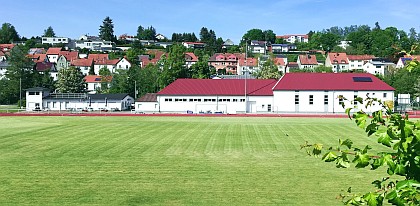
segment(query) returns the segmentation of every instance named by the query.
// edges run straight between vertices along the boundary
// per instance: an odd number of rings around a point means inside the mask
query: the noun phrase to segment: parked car
[[[108,112],[108,109],[106,108],[99,108],[99,111],[104,112]]]

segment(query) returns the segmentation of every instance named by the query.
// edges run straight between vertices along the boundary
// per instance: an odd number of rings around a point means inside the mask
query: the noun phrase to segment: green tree
[[[271,30],[267,30],[263,31],[264,36],[264,40],[273,44],[274,42],[275,44],[276,38],[276,34]]]
[[[86,84],[84,80],[84,76],[80,70],[81,69],[79,69],[72,66],[66,69],[61,69],[58,73],[58,80],[56,84],[56,87],[59,92],[64,93],[82,93],[86,92]]]
[[[99,74],[101,77],[101,84],[100,89],[97,90],[98,93],[109,93],[109,79],[112,75],[110,71],[107,67],[103,67],[99,69]]]
[[[248,30],[243,36],[241,42],[241,44],[245,44],[246,41],[256,40],[263,41],[265,40],[265,36],[262,30],[260,29],[250,29],[252,30]]]
[[[213,74],[215,74],[215,70],[213,67],[209,66],[208,61],[209,57],[208,55],[204,55],[199,57],[199,61],[192,65],[190,69],[192,73],[192,78],[201,79],[208,79]]]
[[[118,72],[113,75],[113,77],[110,88],[110,93],[129,93],[129,91],[128,90],[130,85],[128,83],[128,70],[118,70]]]
[[[107,16],[103,21],[103,22],[99,29],[99,37],[104,40],[109,41],[114,41],[115,43],[116,38],[114,35],[114,25],[111,18]]]
[[[254,74],[253,75],[258,79],[279,79],[281,76],[282,75],[277,66],[276,66],[272,57],[270,57],[264,62],[258,71]]]
[[[162,88],[168,85],[174,81],[179,78],[187,78],[191,77],[191,76],[190,72],[186,66],[185,61],[185,47],[179,44],[175,44],[171,46],[167,59],[164,55],[160,63],[162,66],[162,73],[159,81],[161,89]]]
[[[159,82],[156,80],[159,80],[160,72],[159,67],[156,65],[150,64],[140,70],[140,80],[137,84],[139,88],[139,96],[142,96],[147,93],[154,93],[158,92],[161,88],[159,86]]]
[[[140,40],[156,40],[156,29],[152,26],[151,26],[146,29],[141,26],[139,26],[137,32],[137,38]]]
[[[318,66],[314,68],[314,72],[321,73],[325,72],[326,73],[331,73],[333,72],[332,67],[327,67],[323,65],[319,65],[321,66]]]
[[[34,77],[35,73],[34,68],[34,63],[26,56],[28,51],[27,47],[20,45],[16,45],[11,51],[8,60],[10,66],[6,72],[5,76],[8,80],[8,90],[7,92],[10,96],[10,101],[13,102],[19,100],[20,88],[25,89],[30,88],[35,86],[34,81]]]
[[[56,36],[54,31],[52,27],[50,25],[48,28],[44,30],[44,32],[43,36],[46,37],[54,37]]]
[[[20,39],[18,34],[14,26],[9,23],[3,23],[1,28],[0,31],[0,43],[2,44],[6,44],[11,43],[15,41],[19,41]]]

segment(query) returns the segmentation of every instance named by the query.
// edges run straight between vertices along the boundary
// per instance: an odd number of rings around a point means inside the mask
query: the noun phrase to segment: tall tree
[[[200,41],[203,42],[207,42],[209,41],[211,37],[209,32],[207,28],[206,27],[202,27],[200,31],[199,37],[200,35]]]
[[[27,47],[20,45],[16,45],[11,51],[8,61],[10,66],[6,72],[5,77],[9,80],[8,89],[10,93],[12,102],[19,100],[20,88],[25,89],[29,88],[34,87],[34,75],[35,73],[33,68],[34,64],[26,55],[28,50]]]
[[[46,37],[54,37],[56,36],[54,31],[52,27],[50,25],[48,28],[44,30],[44,32],[43,36]]]
[[[99,37],[104,40],[109,41],[115,41],[116,39],[114,35],[114,25],[111,18],[108,15],[103,21],[103,22],[99,29]]]
[[[82,93],[86,92],[86,84],[84,80],[84,76],[80,70],[81,69],[79,69],[72,66],[66,69],[61,69],[58,74],[58,80],[56,84],[57,90],[62,93]]]
[[[142,96],[147,93],[154,93],[158,91],[160,89],[158,80],[160,75],[160,70],[158,65],[148,64],[146,67],[141,69],[139,73],[140,73],[140,80],[141,81],[137,82],[139,92],[139,96]]]
[[[274,42],[275,44],[276,38],[276,34],[271,30],[266,30],[263,32],[264,36],[264,40],[273,44]]]
[[[262,30],[260,29],[250,29],[252,30],[248,30],[243,36],[241,42],[241,44],[245,44],[245,41],[257,40],[261,41],[265,40],[265,36]]]
[[[14,26],[9,23],[3,23],[0,32],[0,43],[3,44],[11,43],[14,41],[19,41],[20,39],[18,34]]]
[[[175,44],[171,46],[167,59],[163,55],[163,57],[161,61],[162,67],[162,75],[160,76],[159,83],[161,87],[162,88],[168,85],[174,81],[179,78],[188,78],[190,77],[190,73],[185,63],[185,47],[180,44]]]
[[[206,79],[210,78],[210,75],[215,74],[215,70],[213,67],[209,66],[208,62],[209,56],[207,55],[203,55],[205,56],[200,56],[198,62],[197,62],[191,66],[192,78],[202,79]]]

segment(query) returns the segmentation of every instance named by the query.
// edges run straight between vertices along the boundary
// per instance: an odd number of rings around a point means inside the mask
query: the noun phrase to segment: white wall
[[[159,103],[157,102],[135,102],[135,110],[138,112],[152,113],[156,113],[159,112]]]
[[[42,110],[45,106],[44,107],[43,102],[42,97],[47,94],[42,91],[30,91],[32,92],[27,91],[26,94],[26,111],[32,111],[37,107]]]
[[[352,70],[362,70],[363,68],[364,61],[362,60],[349,60],[349,69]]]
[[[114,65],[96,65],[95,63],[94,67],[94,71],[96,75],[99,75],[99,70],[104,67],[106,67],[111,73],[115,73],[116,71],[116,66]]]
[[[123,58],[117,63],[116,68],[117,69],[124,69],[126,70],[130,68],[131,67],[131,63],[125,59]]]
[[[344,113],[346,108],[354,106],[350,104],[354,99],[355,95],[364,99],[365,99],[367,94],[372,98],[376,98],[380,99],[384,101],[393,101],[394,95],[392,91],[298,91],[300,92],[292,91],[274,91],[274,112],[285,113]],[[377,111],[382,108],[378,104],[371,106],[366,109],[365,105],[357,105],[355,109],[362,109],[367,112]],[[341,104],[340,106],[339,96],[342,96],[349,101],[344,101],[345,105],[344,109]],[[295,106],[295,95],[299,95],[299,104]],[[310,95],[313,95],[313,104],[310,104]],[[386,93],[386,97],[384,97],[384,93]],[[328,97],[325,100],[325,95]]]

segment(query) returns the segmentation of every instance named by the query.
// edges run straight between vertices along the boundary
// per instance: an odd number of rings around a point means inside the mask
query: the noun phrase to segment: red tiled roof
[[[274,60],[274,64],[277,65],[285,66],[285,63],[283,58],[275,58]]]
[[[301,90],[324,91],[328,90],[343,91],[391,91],[396,90],[390,86],[373,75],[368,73],[286,73],[279,81],[273,90]],[[354,82],[352,77],[370,77],[372,80],[372,82]]]
[[[71,65],[74,66],[79,66],[88,67],[93,65],[93,59],[73,59],[75,60],[71,60]]]
[[[59,54],[60,55],[66,56],[65,57],[68,61],[76,59],[78,59],[78,52],[76,51],[60,51]]]
[[[46,54],[49,55],[53,55],[57,54],[57,55],[61,52],[61,48],[58,48],[52,47],[48,49]]]
[[[88,59],[93,59],[94,61],[106,59],[110,59],[109,58],[108,54],[89,54],[88,57]]]
[[[245,79],[178,79],[166,87],[157,94],[160,95],[199,95],[208,96],[212,95],[235,96],[243,96],[245,93]],[[277,81],[273,79],[264,80],[258,79],[246,79],[247,90],[247,95],[254,96],[273,96],[272,88]]]
[[[256,58],[248,58],[247,57],[246,62],[244,58],[240,58],[238,62],[240,66],[257,66],[258,61],[257,60]]]
[[[350,60],[371,60],[376,57],[373,55],[347,55],[347,58]]]
[[[121,59],[106,60],[108,59],[101,60],[99,59],[95,61],[95,64],[98,65],[116,65],[120,60]]]
[[[299,55],[299,59],[302,65],[317,65],[318,63],[315,55]]]
[[[329,60],[330,58],[331,64],[348,64],[348,60],[347,55],[346,53],[329,53],[328,56]]]
[[[15,45],[13,44],[0,44],[0,50],[3,51],[11,50]]]
[[[35,66],[37,71],[42,72],[52,68],[54,65],[54,63],[44,62],[37,62]]]
[[[193,61],[194,62],[198,61],[198,59],[196,55],[194,53],[190,52],[186,52],[186,54],[185,52],[186,58],[187,60],[185,61]],[[190,56],[190,58],[189,58],[186,56]]]
[[[45,58],[46,60],[46,55],[48,54],[30,54],[26,56],[31,59],[32,59],[32,61],[37,63],[38,62],[44,62]]]
[[[96,75],[88,75],[84,77],[86,83],[98,83],[102,82],[102,76]],[[107,82],[111,82],[112,80],[112,76],[107,76],[106,78],[105,76],[105,81]]]
[[[148,93],[138,99],[137,102],[157,102],[157,94],[155,93]]]

